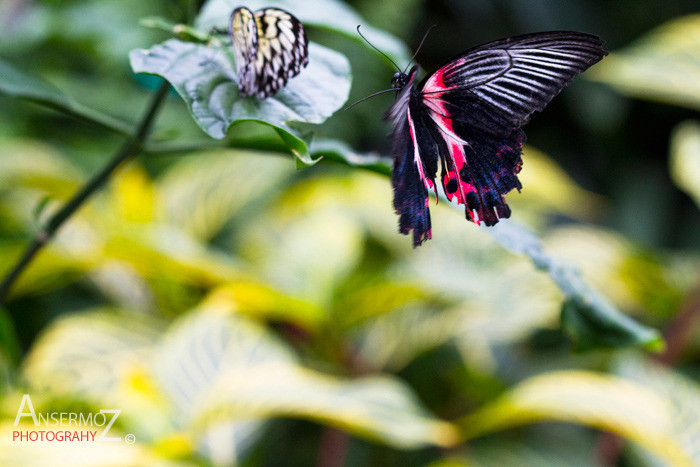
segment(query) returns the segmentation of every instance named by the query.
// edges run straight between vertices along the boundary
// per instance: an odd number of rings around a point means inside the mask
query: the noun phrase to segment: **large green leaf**
[[[576,307],[565,307],[564,322],[574,337],[585,337],[590,343],[592,338],[599,339],[598,344],[604,341],[608,344],[632,344],[644,346],[652,350],[659,350],[664,346],[660,333],[655,329],[646,327],[624,315],[603,296],[589,286],[582,278],[580,273],[576,268],[545,252],[539,239],[520,225],[512,221],[507,221],[490,228],[489,231],[502,246],[512,252],[526,255],[538,269],[545,271]],[[604,331],[615,335],[614,339],[599,335]]]
[[[113,131],[124,134],[130,134],[131,130],[130,126],[116,119],[80,105],[54,86],[28,73],[21,71],[0,58],[0,92],[4,93],[17,98],[25,99],[70,115],[102,126]]]
[[[467,438],[476,437],[521,425],[544,421],[559,421],[587,425],[616,433],[640,445],[674,466],[687,466],[696,465],[674,429],[676,415],[666,395],[657,394],[646,386],[622,378],[585,371],[559,371],[533,377],[519,384],[493,402],[481,408],[460,421]]]
[[[670,164],[671,174],[677,186],[686,192],[696,203],[700,208],[700,123],[696,121],[686,121],[677,126],[674,130],[671,139]]]
[[[356,27],[361,24],[363,34],[378,48],[394,60],[399,65],[406,66],[410,58],[407,48],[400,40],[385,32],[369,25],[345,3],[338,0],[252,0],[245,2],[245,7],[255,10],[266,7],[278,7],[286,10],[293,14],[307,27],[315,27],[335,32],[367,45],[357,33]],[[228,20],[233,9],[242,5],[238,0],[209,0],[204,6],[196,21],[196,26],[206,30],[216,27],[226,29]]]
[[[661,316],[666,316],[681,305],[684,296],[694,284],[694,278],[689,272],[693,270],[692,265],[682,266],[679,261],[669,254],[656,253],[641,245],[636,244],[618,233],[609,229],[587,225],[569,225],[550,230],[545,240],[548,252],[552,255],[575,266],[580,272],[583,279],[607,298],[619,309],[633,311],[639,314],[646,312]]]
[[[133,50],[130,55],[132,69],[138,73],[148,73],[161,76],[169,81],[185,101],[194,119],[207,134],[218,139],[224,138],[231,125],[247,121],[255,121],[274,127],[298,159],[307,164],[312,163],[304,140],[300,132],[289,125],[293,122],[321,123],[336,111],[347,99],[351,82],[349,62],[343,55],[314,43],[309,45],[309,65],[274,96],[266,99],[260,99],[253,97],[243,98],[239,96],[231,54],[223,48],[198,44],[171,39],[148,50]]]
[[[696,109],[700,109],[700,13],[675,19],[657,28],[635,43],[611,54],[588,73],[585,77],[606,83],[623,93],[638,98],[658,101]]]
[[[17,98],[22,98],[40,103],[47,106],[57,108],[68,108],[73,105],[73,101],[60,90],[54,86],[34,76],[19,70],[5,61],[0,60],[0,91]]]
[[[562,327],[572,340],[576,348],[582,350],[604,347],[642,346],[655,351],[663,350],[664,343],[660,335],[656,330],[646,327],[629,317],[616,311],[607,301],[583,303],[575,299],[569,299],[562,305],[561,322]]]

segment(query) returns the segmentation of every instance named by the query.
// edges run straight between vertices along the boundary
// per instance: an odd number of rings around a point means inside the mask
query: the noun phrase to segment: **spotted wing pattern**
[[[308,64],[308,40],[302,23],[288,12],[275,8],[264,8],[253,13],[249,9],[243,7],[235,9],[231,16],[230,27],[239,84],[239,92],[243,97],[252,96],[264,98],[274,95],[278,90],[285,86],[288,80],[299,74],[302,68]]]
[[[572,78],[606,56],[601,38],[584,33],[557,31],[518,36],[482,45],[458,55],[429,75],[416,87],[411,84],[412,92],[399,95],[392,109],[392,116],[397,115],[399,105],[406,109],[407,131],[401,133],[394,124],[395,179],[395,206],[400,217],[400,232],[407,234],[413,231],[415,247],[431,236],[430,221],[427,204],[418,198],[427,198],[428,189],[434,189],[439,163],[443,189],[448,199],[464,205],[467,219],[490,226],[511,215],[504,197],[510,190],[523,188],[517,176],[522,166],[521,151],[526,138],[521,128],[535,110],[541,110]],[[411,187],[416,183],[405,180],[413,175],[422,185],[422,190],[414,189],[409,196],[407,189],[399,190],[396,186]],[[397,151],[397,137],[412,148]]]

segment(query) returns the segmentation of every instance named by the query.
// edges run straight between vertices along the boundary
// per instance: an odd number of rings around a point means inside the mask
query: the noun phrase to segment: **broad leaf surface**
[[[274,96],[264,99],[239,97],[236,75],[230,53],[223,48],[203,45],[172,39],[146,50],[141,49],[132,51],[130,55],[132,69],[138,73],[155,74],[168,80],[184,100],[198,125],[209,135],[218,139],[224,138],[230,126],[245,121],[255,121],[274,127],[297,158],[308,164],[312,162],[299,131],[291,128],[290,122],[321,123],[336,111],[347,99],[350,88],[350,65],[343,55],[314,43],[309,46],[309,65]]]
[[[671,174],[677,186],[686,192],[695,202],[700,208],[700,124],[696,121],[686,121],[677,126],[672,134],[671,141],[670,164]]]
[[[132,130],[127,124],[79,104],[56,87],[37,77],[22,71],[0,58],[0,92],[16,98],[28,100],[104,127],[112,131],[128,135]]]
[[[684,452],[691,458],[695,465],[700,465],[700,445],[698,441],[700,437],[700,386],[698,382],[671,369],[649,360],[630,354],[620,355],[616,360],[613,370],[616,374],[634,381],[650,389],[669,402],[669,409],[671,416],[671,429],[675,442],[679,444]],[[634,454],[644,460],[639,464],[657,466],[664,465],[664,463],[635,446]]]
[[[638,98],[647,99],[700,110],[700,14],[694,14],[672,20],[658,27],[631,45],[612,53],[586,75],[588,78],[607,83],[620,92]]]
[[[591,426],[618,434],[640,445],[674,466],[690,466],[694,464],[674,429],[676,415],[667,396],[656,393],[647,386],[623,378],[585,371],[558,371],[536,376],[522,382],[492,402],[462,420],[462,425],[468,438],[476,437],[514,427],[542,421],[558,421]]]
[[[657,331],[646,327],[629,317],[620,313],[605,301],[583,303],[575,299],[569,299],[562,305],[561,322],[563,330],[568,334],[577,349],[582,350],[603,347],[642,346],[654,350],[661,350],[664,346],[663,341]]]

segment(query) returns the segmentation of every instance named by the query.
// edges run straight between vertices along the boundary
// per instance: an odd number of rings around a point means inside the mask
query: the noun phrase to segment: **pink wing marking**
[[[410,133],[412,139],[414,150],[414,162],[418,169],[421,179],[426,187],[427,189],[435,191],[435,188],[432,180],[427,178],[425,174],[422,160],[420,156],[419,148],[417,140],[415,134],[414,124],[410,113],[410,109],[407,109],[407,118],[409,123],[409,127]],[[426,205],[428,205],[428,199],[426,196]]]
[[[447,90],[443,78],[444,73],[451,64],[438,70],[431,76],[427,80],[422,89],[423,94],[428,94],[439,93]]]
[[[449,154],[447,173],[443,174],[443,185],[445,193],[449,201],[455,201],[459,204],[466,204],[466,197],[468,193],[473,192],[478,194],[476,187],[469,183],[461,179],[462,168],[467,165],[465,153],[465,147],[468,143],[455,134],[452,124],[452,119],[446,116],[447,114],[443,101],[439,99],[439,94],[435,93],[428,96],[424,97],[424,101],[429,109],[429,113],[434,122],[437,124],[448,148]],[[479,225],[480,221],[475,210],[467,210],[468,214],[473,222]],[[452,187],[456,184],[455,190],[449,190],[448,187]],[[439,72],[435,76],[442,76]]]

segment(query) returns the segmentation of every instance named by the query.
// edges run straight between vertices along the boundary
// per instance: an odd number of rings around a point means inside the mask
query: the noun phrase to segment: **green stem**
[[[39,232],[26,249],[23,255],[17,263],[9,272],[0,284],[0,304],[5,301],[12,286],[32,261],[40,250],[46,245],[64,223],[106,182],[114,171],[123,163],[141,153],[145,141],[149,134],[156,116],[171,86],[165,81],[153,97],[148,108],[136,130],[117,152],[103,169],[89,180],[87,184],[78,192],[55,214],[49,220],[43,229]]]

